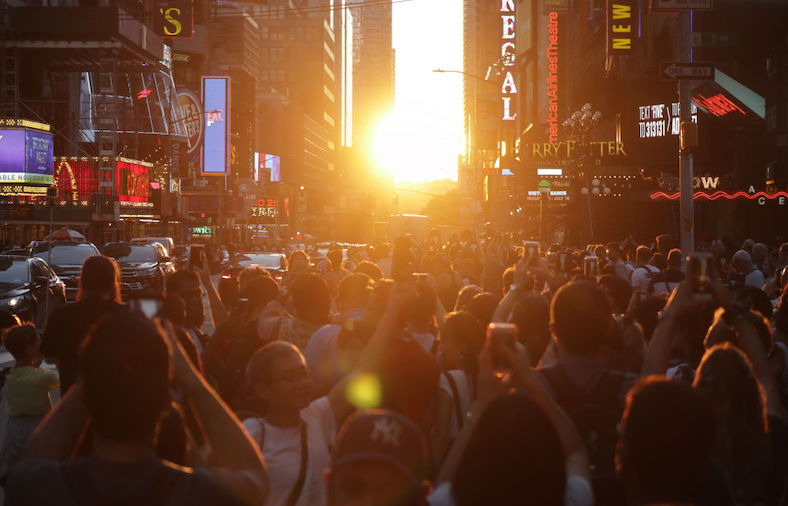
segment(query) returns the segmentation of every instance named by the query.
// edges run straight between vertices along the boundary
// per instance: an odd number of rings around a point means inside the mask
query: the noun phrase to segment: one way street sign
[[[672,62],[662,62],[660,69],[660,77],[664,80],[714,80],[714,64],[710,63],[694,63]]]

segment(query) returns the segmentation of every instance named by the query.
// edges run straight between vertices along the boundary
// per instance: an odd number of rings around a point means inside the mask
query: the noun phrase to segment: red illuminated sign
[[[90,201],[94,193],[99,192],[99,183],[100,179],[97,161],[93,158],[60,157],[54,160],[54,181],[62,200],[73,201]],[[116,161],[116,191],[121,202],[150,202],[150,181],[149,166],[121,159]]]
[[[148,88],[145,88],[137,93],[137,99],[139,100],[148,97],[152,92],[152,90]]]
[[[694,95],[693,99],[696,103],[705,109],[714,116],[721,117],[731,113],[737,112],[746,117],[746,112],[724,95],[721,92],[708,98],[701,94]]]
[[[694,200],[707,200],[714,201],[722,199],[727,200],[736,200],[743,199],[756,201],[759,205],[765,205],[767,200],[777,201],[778,205],[786,205],[788,197],[788,192],[781,191],[770,193],[763,191],[753,192],[755,191],[748,192],[740,191],[733,193],[721,191],[711,193],[705,192],[694,192],[693,197]],[[670,194],[660,191],[650,194],[650,200],[660,200],[662,199],[675,200],[679,199],[681,193],[675,192]]]
[[[148,202],[150,193],[150,180],[148,167],[133,163],[117,161],[117,191],[120,201],[137,202]]]
[[[546,55],[548,66],[547,86],[548,108],[549,143],[558,143],[558,118],[559,114],[558,91],[558,82],[559,62],[558,51],[559,37],[558,12],[552,11],[548,14],[549,21],[547,25],[548,31],[548,42]]]
[[[257,200],[256,205],[250,208],[250,216],[253,218],[257,218],[253,221],[260,223],[274,223],[279,215],[279,203],[278,199],[270,198],[261,198]]]

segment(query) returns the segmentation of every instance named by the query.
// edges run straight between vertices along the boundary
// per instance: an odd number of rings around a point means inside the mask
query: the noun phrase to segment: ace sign
[[[191,38],[193,35],[193,7],[192,0],[158,0],[155,2],[154,25],[154,29],[158,35],[163,37],[180,38]]]

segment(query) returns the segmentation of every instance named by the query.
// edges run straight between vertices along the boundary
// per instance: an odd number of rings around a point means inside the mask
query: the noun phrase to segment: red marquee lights
[[[696,103],[705,109],[714,116],[721,117],[733,112],[739,112],[742,116],[746,116],[748,114],[722,93],[719,93],[708,98],[701,94],[694,95],[693,99]]]
[[[701,192],[696,192],[692,195],[694,200],[717,200],[721,199],[730,200],[742,199],[755,200],[762,198],[772,200],[788,198],[788,192],[782,191],[773,193],[769,193],[762,191],[751,193],[740,191],[731,194],[723,191],[718,191],[713,193]],[[650,194],[650,199],[655,200],[664,199],[675,200],[679,199],[680,192],[675,192],[670,194],[660,191]]]

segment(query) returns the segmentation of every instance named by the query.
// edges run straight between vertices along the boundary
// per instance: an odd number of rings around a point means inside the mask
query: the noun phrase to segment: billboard
[[[189,147],[187,153],[187,157],[191,158],[200,148],[204,133],[205,125],[205,118],[199,98],[196,93],[185,87],[178,87],[178,98],[182,113],[182,119],[188,138]]]
[[[201,174],[206,175],[225,175],[229,172],[230,136],[229,114],[230,94],[230,78],[226,76],[203,76],[201,80],[203,107],[202,111],[205,117],[205,130],[203,143],[201,151]]]
[[[52,134],[48,132],[17,128],[0,128],[0,183],[24,183],[50,185],[53,181],[52,169],[53,151],[53,143]]]
[[[281,181],[280,166],[280,156],[267,153],[262,153],[254,152],[254,169],[253,174],[255,182],[270,180],[270,182],[277,182]]]
[[[58,188],[58,193],[61,200],[70,201],[90,201],[94,193],[100,192],[99,184],[100,178],[97,159],[93,157],[58,157],[54,162],[54,183]],[[116,163],[116,191],[119,201],[124,202],[145,203],[150,202],[150,172],[151,164],[123,158],[117,158]]]

